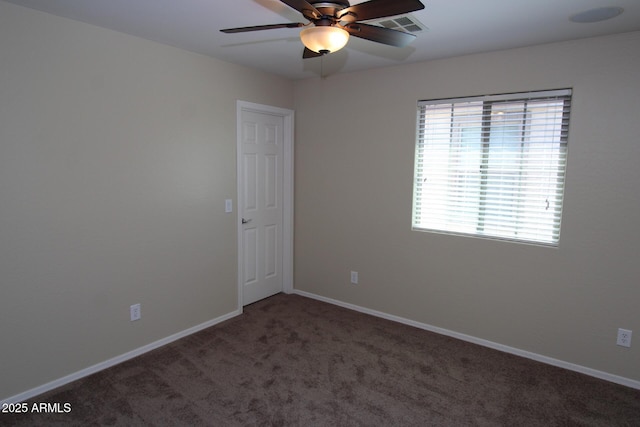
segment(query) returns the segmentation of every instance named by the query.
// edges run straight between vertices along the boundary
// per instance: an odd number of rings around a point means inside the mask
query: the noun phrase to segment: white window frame
[[[529,243],[557,247],[559,243],[568,150],[568,139],[572,89],[555,90],[461,98],[418,101],[418,108],[414,179],[412,226],[414,230],[436,232]]]

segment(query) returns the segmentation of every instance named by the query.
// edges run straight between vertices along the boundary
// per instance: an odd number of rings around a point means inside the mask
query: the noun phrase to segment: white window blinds
[[[559,240],[567,153],[571,90],[560,90],[418,102],[418,122],[415,167],[413,222],[414,229],[429,230],[531,242],[557,246]]]

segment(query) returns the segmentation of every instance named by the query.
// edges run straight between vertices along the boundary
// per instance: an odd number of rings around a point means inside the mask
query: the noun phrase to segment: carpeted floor
[[[298,426],[640,426],[640,391],[378,318],[299,296],[280,294],[244,308],[243,315],[91,376],[32,399],[27,402],[71,403],[71,413],[0,415],[0,425],[77,425],[240,426],[263,425]]]

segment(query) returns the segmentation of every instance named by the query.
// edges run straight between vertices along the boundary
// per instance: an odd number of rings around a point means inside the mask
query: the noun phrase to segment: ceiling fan
[[[425,8],[420,0],[372,0],[351,6],[348,0],[315,1],[311,0],[279,0],[287,5],[298,11],[310,22],[306,24],[300,23],[287,23],[223,29],[222,33],[237,33],[273,29],[307,27],[301,31],[300,36],[302,41],[305,46],[303,58],[313,58],[337,51],[345,46],[350,35],[375,42],[398,47],[403,47],[407,45],[415,38],[414,34],[359,22],[403,14]]]

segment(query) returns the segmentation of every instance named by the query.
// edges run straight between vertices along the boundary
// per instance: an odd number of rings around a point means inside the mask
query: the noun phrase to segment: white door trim
[[[241,115],[243,111],[250,111],[259,113],[272,114],[282,117],[284,122],[283,139],[283,167],[284,171],[283,186],[283,293],[293,293],[293,213],[294,205],[293,201],[294,193],[294,111],[287,109],[237,100],[237,146],[236,150],[237,166],[237,213],[236,217],[237,227],[238,260],[237,275],[238,308],[241,312],[244,306],[243,299],[243,264],[244,258],[242,232],[242,215],[240,203],[243,196],[241,169],[242,154],[242,130]]]

